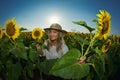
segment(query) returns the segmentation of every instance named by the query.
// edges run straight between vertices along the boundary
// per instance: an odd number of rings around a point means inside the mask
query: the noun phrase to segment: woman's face
[[[49,33],[50,40],[57,40],[58,38],[58,33],[60,33],[56,30],[50,30]]]

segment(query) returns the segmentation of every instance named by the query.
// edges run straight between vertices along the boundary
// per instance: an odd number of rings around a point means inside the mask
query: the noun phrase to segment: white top
[[[54,59],[59,58],[65,54],[68,50],[68,48],[66,44],[62,44],[61,48],[62,48],[59,52],[59,54],[56,50],[56,46],[51,46],[49,52],[47,49],[43,49],[43,56],[46,56],[46,59]],[[47,45],[46,41],[45,44],[46,45]]]

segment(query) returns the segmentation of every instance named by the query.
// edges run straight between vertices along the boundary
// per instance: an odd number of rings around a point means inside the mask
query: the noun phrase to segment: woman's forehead
[[[50,29],[49,32],[53,31],[54,32],[59,32],[59,31],[54,29]]]

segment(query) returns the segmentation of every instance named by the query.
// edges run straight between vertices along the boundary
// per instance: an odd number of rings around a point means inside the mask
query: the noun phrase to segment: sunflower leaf
[[[17,47],[12,49],[11,48],[11,53],[17,57],[27,60],[27,52],[23,43],[18,43]]]
[[[89,43],[89,41],[88,41],[82,37],[74,35],[76,36],[72,37],[80,43],[78,44],[84,44],[88,45]]]
[[[21,26],[20,31],[24,31],[28,29],[26,28],[22,27]]]
[[[73,21],[74,24],[77,24],[82,26],[89,30],[90,33],[95,30],[95,28],[91,28],[90,25],[89,27],[85,21],[81,21],[77,22]]]
[[[38,59],[39,55],[39,52],[33,49],[30,49],[29,53],[29,57],[32,62],[34,62]]]
[[[40,63],[38,63],[36,64],[38,69],[45,74],[47,74],[48,76],[49,72],[57,60],[58,59],[49,59],[51,60],[46,60]]]
[[[13,63],[8,63],[7,65],[6,63],[7,71],[8,71],[6,76],[6,80],[18,80],[20,75],[21,75],[22,71],[21,73],[22,69],[22,67],[20,63],[12,64]]]
[[[94,56],[94,62],[93,60],[95,67],[94,68],[98,76],[98,77],[102,79],[103,75],[105,71],[105,63],[104,56],[102,54],[101,50],[100,50],[97,48],[99,47],[95,48],[95,52],[98,54]],[[102,67],[99,67],[100,66]]]
[[[89,65],[85,63],[84,64],[80,64],[78,63],[78,59],[81,55],[82,54],[78,51],[80,50],[75,49],[71,49],[71,50],[67,52],[64,56],[59,59],[52,68],[50,72],[50,74],[55,75],[53,76],[57,76],[67,79],[80,79],[88,75],[89,71]]]

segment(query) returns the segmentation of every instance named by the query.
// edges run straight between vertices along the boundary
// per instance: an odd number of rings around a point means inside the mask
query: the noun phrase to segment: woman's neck
[[[53,40],[51,41],[53,46],[56,46],[57,44],[57,40]]]

